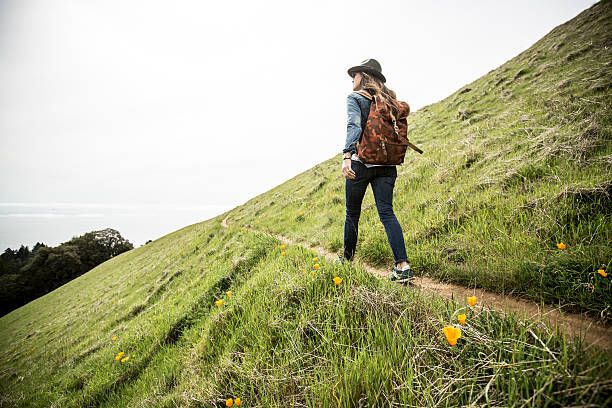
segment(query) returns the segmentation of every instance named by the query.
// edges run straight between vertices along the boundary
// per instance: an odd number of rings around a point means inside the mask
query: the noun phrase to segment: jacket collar
[[[371,100],[374,98],[368,92],[364,90],[359,90],[361,91],[356,91],[354,92],[362,96],[363,96],[369,100]]]

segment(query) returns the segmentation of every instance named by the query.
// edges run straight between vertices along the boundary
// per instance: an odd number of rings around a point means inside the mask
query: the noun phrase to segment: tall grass
[[[458,406],[462,405],[541,406],[601,406],[610,402],[612,365],[608,354],[564,338],[543,325],[504,315],[479,307],[471,308],[461,299],[453,303],[394,285],[350,264],[335,264],[319,259],[320,269],[314,270],[313,252],[298,245],[289,245],[283,257],[278,242],[266,235],[232,227],[225,231],[216,220],[185,229],[120,257],[63,287],[65,292],[79,295],[78,303],[56,291],[7,315],[2,320],[2,406],[121,406],[200,407],[223,406],[226,398],[240,397],[245,406]],[[451,348],[441,331],[445,325],[456,325],[459,312],[469,315],[457,345]],[[38,317],[38,303],[53,303],[64,315]],[[124,275],[125,281],[106,291],[91,288],[106,274],[109,283]],[[137,278],[142,289],[137,296],[121,288]],[[124,364],[113,359],[120,350],[131,358]],[[143,271],[133,267],[146,256],[151,262]],[[332,282],[336,275],[344,279],[338,287]],[[9,328],[14,334],[9,342],[5,336]],[[225,299],[223,306],[214,306],[217,299]],[[184,271],[170,280],[171,272]],[[184,241],[179,250],[172,244]]]

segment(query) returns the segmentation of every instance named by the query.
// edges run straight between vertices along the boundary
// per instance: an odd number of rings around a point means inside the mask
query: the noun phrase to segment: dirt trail
[[[513,312],[525,318],[544,321],[552,327],[559,327],[560,331],[570,336],[582,336],[586,342],[608,350],[612,350],[612,327],[606,327],[589,318],[582,315],[566,313],[557,308],[547,305],[540,305],[534,302],[487,291],[482,289],[472,289],[458,285],[440,282],[427,277],[415,277],[411,286],[433,295],[438,295],[464,303],[467,296],[476,296],[480,304],[489,308],[505,312]],[[330,260],[336,260],[338,255],[318,246],[307,246],[312,250]],[[363,268],[369,272],[382,278],[386,278],[389,272],[360,262]],[[306,246],[302,243],[297,243],[287,237],[249,228],[255,232],[266,233],[287,244]],[[220,222],[224,228],[228,228],[227,217]]]

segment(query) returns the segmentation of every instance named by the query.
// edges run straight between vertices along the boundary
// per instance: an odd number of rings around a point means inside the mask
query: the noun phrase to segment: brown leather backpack
[[[421,154],[424,152],[408,140],[407,133],[407,119],[410,112],[409,106],[406,102],[398,101],[399,111],[396,116],[387,105],[376,97],[371,96],[367,91],[359,91],[358,93],[371,100],[370,109],[367,121],[357,145],[357,155],[364,162],[371,164],[378,164],[395,165],[403,163],[407,148],[410,147]]]

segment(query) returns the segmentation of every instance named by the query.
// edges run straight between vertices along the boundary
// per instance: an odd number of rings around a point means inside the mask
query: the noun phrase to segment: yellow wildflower
[[[228,298],[231,298],[233,296],[233,292],[231,291],[227,291],[226,294]]]
[[[336,286],[338,286],[342,283],[343,279],[337,276],[333,278],[333,280]]]
[[[314,267],[315,270],[319,270],[320,268],[320,266],[317,262],[314,266]]]
[[[281,256],[284,256],[282,257],[286,256],[286,252],[284,250],[281,252]]]
[[[317,263],[319,260],[319,258],[318,257],[314,257],[313,260],[313,262]]]
[[[116,355],[115,357],[115,361],[119,361],[121,358],[121,356],[120,355]]]
[[[224,300],[222,299],[218,299],[220,300],[216,300],[215,303],[216,306],[219,307],[223,306],[224,302]]]
[[[466,320],[467,316],[464,314],[459,314],[457,317],[458,320],[461,325],[465,325],[466,324]]]
[[[447,340],[451,346],[455,346],[457,344],[457,340],[461,337],[461,330],[452,326],[446,326],[442,329],[445,335]]]
[[[476,305],[477,301],[477,300],[476,296],[471,296],[467,298],[467,300],[468,304],[473,307],[474,306]]]
[[[118,355],[122,356],[126,354],[124,352],[120,352],[119,351]]]
[[[286,244],[281,244],[280,246],[281,250],[285,250],[286,248]]]
[[[559,243],[557,243],[557,246],[559,250],[565,250],[567,245],[562,242]]]
[[[607,272],[603,269],[598,269],[597,273],[603,277],[607,277]]]
[[[226,400],[226,406],[228,407],[232,407],[234,404],[234,402],[232,398],[230,398]]]
[[[234,401],[236,406],[241,406],[241,398],[237,397],[239,398],[234,399],[236,400]]]
[[[127,356],[121,359],[122,364],[123,363],[127,362],[129,360],[129,356]]]
[[[111,338],[112,341],[115,341],[119,338],[115,335],[113,335]]]

